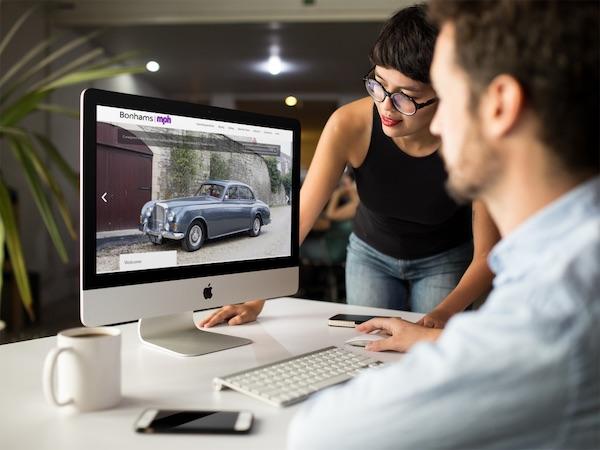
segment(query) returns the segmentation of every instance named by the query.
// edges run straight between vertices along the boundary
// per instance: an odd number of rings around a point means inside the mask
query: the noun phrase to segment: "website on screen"
[[[104,106],[97,106],[96,164],[96,273],[105,273],[291,256],[291,188],[293,133],[287,130]]]

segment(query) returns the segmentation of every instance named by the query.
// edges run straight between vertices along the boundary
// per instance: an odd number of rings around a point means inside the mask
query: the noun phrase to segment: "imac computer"
[[[298,288],[298,260],[300,126],[296,120],[161,99],[88,89],[81,96],[81,320],[87,327],[139,320],[140,339],[149,345],[181,355],[199,355],[251,343],[248,339],[199,330],[192,319],[194,311],[255,299],[266,299],[294,294]]]

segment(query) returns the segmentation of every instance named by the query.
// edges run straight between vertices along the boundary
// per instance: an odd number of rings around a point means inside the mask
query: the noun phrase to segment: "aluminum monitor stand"
[[[194,323],[193,312],[189,312],[140,319],[138,323],[138,331],[141,341],[145,344],[163,351],[182,356],[197,356],[253,343],[250,339],[243,338],[205,331],[198,329]]]

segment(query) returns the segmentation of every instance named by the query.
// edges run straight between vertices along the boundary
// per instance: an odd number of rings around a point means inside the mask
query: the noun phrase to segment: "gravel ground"
[[[159,245],[154,245],[141,233],[128,236],[100,239],[97,243],[97,273],[119,271],[119,255],[126,253],[141,253],[171,250],[177,251],[177,261],[179,265],[211,263],[233,260],[241,260],[254,259],[258,257],[272,257],[288,255],[290,250],[289,240],[291,225],[291,207],[287,206],[271,207],[271,223],[263,227],[259,236],[251,238],[246,232],[205,242],[203,246],[196,252],[187,252],[182,249],[180,241],[164,241]]]

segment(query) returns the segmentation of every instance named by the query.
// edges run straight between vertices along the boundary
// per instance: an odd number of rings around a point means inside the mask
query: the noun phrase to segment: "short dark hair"
[[[599,4],[595,1],[561,1],[557,0],[535,1],[503,0],[492,1],[432,0],[429,5],[429,18],[440,26],[445,22],[451,22],[455,27],[456,62],[469,76],[472,108],[478,105],[481,94],[494,77],[501,74],[511,75],[522,85],[525,94],[526,106],[532,110],[540,122],[540,140],[554,152],[565,168],[577,171],[598,171],[600,150],[598,126],[600,105],[599,80],[600,63]]]
[[[426,6],[422,3],[402,9],[395,13],[384,25],[369,55],[372,64],[397,70],[413,80],[430,84],[429,73],[438,29],[427,20]]]

